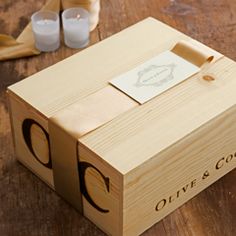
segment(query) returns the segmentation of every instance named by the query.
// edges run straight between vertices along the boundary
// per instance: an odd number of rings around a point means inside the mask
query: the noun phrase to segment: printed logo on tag
[[[136,87],[147,86],[160,86],[170,80],[174,79],[173,73],[174,69],[176,66],[176,64],[171,64],[167,65],[163,65],[159,66],[155,65],[152,65],[146,68],[138,73],[138,79],[135,85]]]
[[[167,90],[185,80],[200,71],[200,68],[196,66],[182,58],[170,51],[166,51],[153,58],[133,69],[111,80],[110,83],[111,84],[128,95],[141,104],[146,102]]]

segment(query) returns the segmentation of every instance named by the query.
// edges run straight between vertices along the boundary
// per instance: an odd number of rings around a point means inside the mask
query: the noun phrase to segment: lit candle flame
[[[44,23],[44,24],[48,24],[49,23],[48,19],[43,18],[45,19],[43,19]]]
[[[80,15],[79,13],[76,17],[77,20],[79,20],[81,16]]]

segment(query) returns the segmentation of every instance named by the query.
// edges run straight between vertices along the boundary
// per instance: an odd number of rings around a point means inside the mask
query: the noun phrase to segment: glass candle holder
[[[60,44],[60,32],[59,17],[57,13],[56,12],[48,11],[39,11],[35,13],[34,13],[31,18],[33,31],[35,40],[35,45],[38,50],[45,52],[54,51],[59,48]]]
[[[64,34],[64,41],[67,46],[71,48],[82,48],[88,45],[89,41],[89,12],[82,8],[72,8],[65,10],[62,14],[62,18]]]

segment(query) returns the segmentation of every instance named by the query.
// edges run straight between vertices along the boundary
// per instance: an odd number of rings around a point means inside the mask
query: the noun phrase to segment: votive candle
[[[64,34],[64,40],[66,45],[71,48],[82,48],[88,45],[89,41],[89,12],[82,8],[69,8],[71,9],[66,9],[62,14],[62,19]]]
[[[40,11],[35,13],[34,13],[31,18],[32,22],[32,27],[34,35],[35,41],[35,45],[38,50],[43,51],[45,52],[54,51],[59,48],[60,44],[60,32],[59,17],[57,13],[56,12],[48,11]]]

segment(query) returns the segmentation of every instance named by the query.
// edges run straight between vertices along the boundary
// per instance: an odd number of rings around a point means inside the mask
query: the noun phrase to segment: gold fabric
[[[60,111],[54,117],[50,118],[50,122],[56,123],[63,127],[65,131],[77,139],[110,121],[119,115],[139,105],[138,103],[114,87],[110,85],[85,98],[78,102],[71,105]]]
[[[214,55],[212,51],[208,50],[204,50],[200,45],[195,45],[194,46],[193,41],[181,41],[177,43],[171,51],[176,54],[195,65],[199,67],[208,62],[210,62],[214,59]]]

